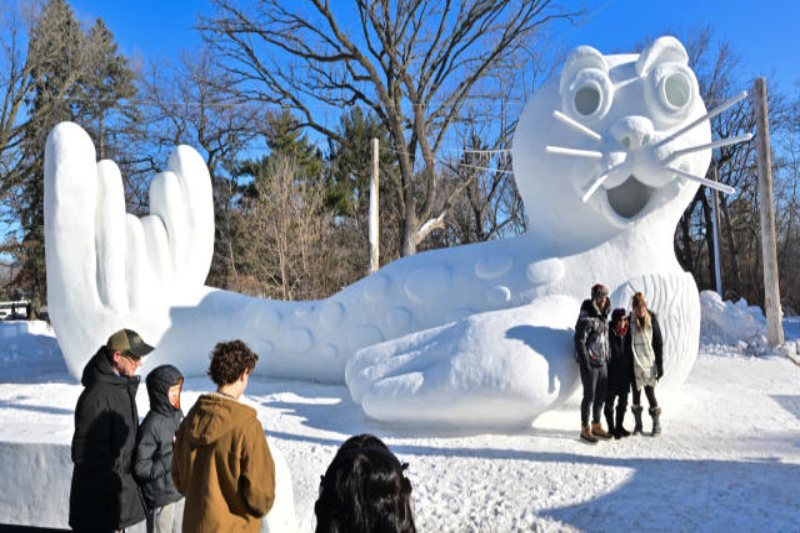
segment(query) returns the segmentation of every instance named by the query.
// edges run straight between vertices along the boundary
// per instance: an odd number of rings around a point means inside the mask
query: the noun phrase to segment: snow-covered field
[[[578,441],[579,415],[574,404],[542,416],[526,431],[501,434],[461,434],[395,429],[365,418],[345,387],[291,381],[251,380],[246,400],[256,407],[271,442],[281,448],[292,472],[297,519],[301,532],[314,530],[313,508],[320,477],[341,441],[355,433],[370,432],[382,437],[409,467],[419,531],[611,530],[800,531],[800,367],[783,355],[753,357],[746,343],[731,345],[718,343],[705,345],[687,382],[678,393],[661,397],[663,434],[659,437],[634,437],[590,446]],[[73,409],[81,387],[68,376],[52,333],[44,324],[0,323],[0,443],[0,523],[28,523],[65,528],[69,481],[50,473],[68,471]],[[185,411],[201,392],[212,390],[208,379],[188,379],[183,400]],[[785,320],[787,339],[800,339],[800,319]],[[140,415],[148,410],[144,386],[138,397]],[[20,498],[30,504],[26,509],[8,507]],[[30,493],[32,486],[47,487]]]

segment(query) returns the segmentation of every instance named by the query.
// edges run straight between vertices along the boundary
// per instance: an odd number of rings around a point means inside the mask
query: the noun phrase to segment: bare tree
[[[294,161],[290,156],[278,152],[253,167],[253,184],[242,198],[241,207],[235,214],[237,233],[247,233],[247,237],[236,239],[240,269],[236,288],[245,292],[287,300],[320,298],[333,292],[329,282],[335,247],[326,245],[333,226],[332,215],[324,210],[324,184],[318,180],[301,179]]]
[[[25,52],[25,43],[30,32],[33,18],[31,14],[27,22],[22,14],[4,4],[2,13],[3,25],[0,35],[0,89],[2,101],[0,105],[0,177],[0,200],[4,199],[10,188],[15,183],[9,178],[18,165],[21,153],[18,149],[21,142],[24,122],[21,117],[25,100],[32,92],[34,80],[30,75],[35,66],[28,59]]]
[[[305,7],[274,0],[265,0],[246,10],[237,6],[233,0],[214,0],[218,15],[201,23],[207,39],[223,58],[226,69],[234,76],[243,95],[296,110],[303,117],[299,127],[310,127],[331,138],[338,136],[324,114],[360,103],[375,112],[389,132],[400,166],[400,179],[396,186],[402,223],[403,255],[414,254],[420,242],[436,228],[443,228],[448,209],[467,184],[454,188],[443,199],[436,157],[449,139],[450,126],[458,119],[466,101],[479,97],[491,80],[490,73],[524,47],[535,32],[556,20],[577,15],[560,9],[551,0],[473,0],[436,2],[421,0],[376,1],[359,0],[336,11],[326,0],[310,0]],[[343,11],[355,11],[357,16],[351,28],[346,25]]]

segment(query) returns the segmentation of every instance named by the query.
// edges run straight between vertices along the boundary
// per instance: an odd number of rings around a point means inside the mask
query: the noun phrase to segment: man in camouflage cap
[[[74,465],[70,498],[69,525],[76,531],[118,531],[144,520],[145,512],[142,498],[132,474],[132,464],[139,421],[135,398],[139,383],[136,373],[142,364],[142,358],[152,351],[153,347],[144,342],[139,334],[129,329],[122,329],[113,333],[86,365],[81,381],[85,388],[79,397],[75,413],[75,430],[72,442],[72,457]]]

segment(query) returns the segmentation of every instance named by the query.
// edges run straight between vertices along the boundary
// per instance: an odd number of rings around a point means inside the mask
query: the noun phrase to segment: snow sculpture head
[[[557,239],[560,246],[580,250],[608,239],[658,212],[658,224],[672,232],[682,212],[695,193],[698,185],[681,177],[683,173],[704,176],[710,160],[710,150],[682,153],[682,149],[709,143],[711,136],[708,120],[680,133],[681,129],[706,113],[694,73],[688,66],[688,56],[683,46],[673,37],[661,37],[639,55],[604,55],[589,46],[578,47],[567,59],[559,77],[546,85],[531,99],[521,116],[514,140],[513,155],[515,177],[537,239],[547,242]],[[541,231],[558,226],[559,232]]]

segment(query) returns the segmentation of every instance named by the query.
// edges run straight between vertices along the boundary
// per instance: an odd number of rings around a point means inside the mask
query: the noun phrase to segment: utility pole
[[[372,138],[372,172],[370,186],[369,225],[370,259],[369,274],[376,272],[379,268],[379,238],[380,234],[379,229],[379,142],[377,138]]]
[[[776,231],[774,213],[770,144],[768,118],[769,120],[766,80],[763,76],[755,80],[753,93],[755,118],[758,167],[758,187],[763,270],[765,293],[765,306],[767,322],[767,333],[769,344],[773,347],[784,342],[784,336],[781,320],[782,316],[780,300],[779,277],[777,258]]]
[[[723,297],[722,286],[720,256],[720,247],[719,243],[720,237],[719,191],[712,188],[713,196],[713,217],[712,221],[714,237],[714,244],[713,249],[714,257],[716,290],[720,297]],[[713,178],[716,183],[719,180],[718,173],[718,168],[716,163],[713,168]]]

